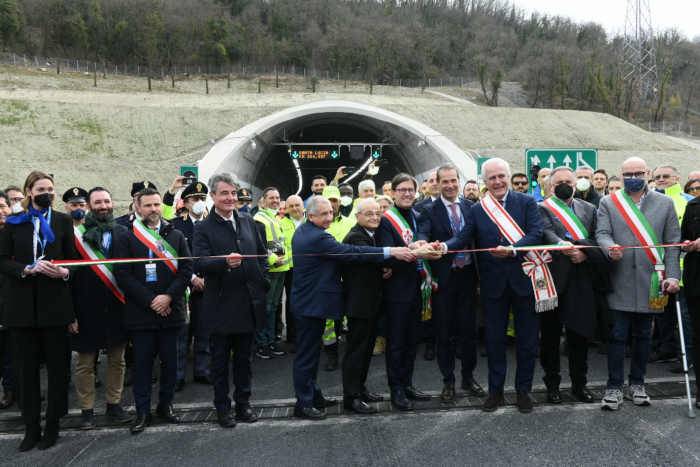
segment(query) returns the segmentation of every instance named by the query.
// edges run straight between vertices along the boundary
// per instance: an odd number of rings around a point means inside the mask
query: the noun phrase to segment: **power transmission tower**
[[[640,102],[648,102],[653,100],[658,90],[658,73],[656,63],[656,53],[655,38],[653,30],[651,10],[649,0],[627,0],[624,36],[623,41],[623,63],[624,71],[623,77],[635,94]]]

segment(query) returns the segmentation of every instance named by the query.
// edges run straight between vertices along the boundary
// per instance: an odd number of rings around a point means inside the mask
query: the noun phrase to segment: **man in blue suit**
[[[335,402],[324,397],[316,382],[320,353],[320,345],[326,319],[339,320],[343,309],[341,278],[341,262],[381,262],[390,257],[404,261],[414,261],[415,257],[408,247],[388,248],[350,245],[339,243],[325,231],[333,220],[333,210],[328,200],[320,196],[313,196],[308,200],[307,209],[308,221],[299,227],[295,233],[292,242],[292,248],[295,254],[294,275],[291,296],[292,309],[295,316],[297,338],[293,374],[294,384],[297,401],[294,413],[296,417],[316,420],[325,418],[325,408]]]
[[[491,158],[482,167],[482,173],[490,198],[472,206],[463,228],[458,235],[443,244],[443,248],[454,250],[462,249],[474,240],[476,249],[495,248],[492,252],[477,253],[477,257],[485,317],[485,332],[489,371],[489,395],[482,408],[486,412],[493,412],[504,402],[503,393],[506,371],[506,332],[509,310],[513,310],[515,321],[517,366],[515,383],[518,409],[523,413],[531,413],[533,406],[530,396],[538,344],[538,321],[535,310],[535,298],[532,281],[523,271],[524,255],[515,251],[513,247],[541,244],[543,229],[536,201],[530,196],[512,191],[509,186],[510,170],[508,163],[501,158]],[[509,241],[493,220],[493,210],[505,210],[522,232],[522,237],[514,242]],[[487,211],[483,205],[491,200],[495,209]]]
[[[455,401],[455,362],[458,355],[461,359],[462,388],[471,396],[485,396],[484,391],[474,379],[473,374],[477,361],[475,299],[476,283],[476,273],[472,254],[458,253],[443,256],[441,259],[431,262],[432,271],[437,280],[439,289],[433,297],[433,319],[435,326],[437,341],[437,359],[439,368],[442,374],[444,387],[440,397],[442,401],[447,403]],[[453,165],[447,164],[438,168],[436,175],[441,194],[424,212],[420,217],[418,239],[428,241],[446,241],[459,233],[465,224],[472,202],[468,200],[459,198],[460,183],[458,170]]]

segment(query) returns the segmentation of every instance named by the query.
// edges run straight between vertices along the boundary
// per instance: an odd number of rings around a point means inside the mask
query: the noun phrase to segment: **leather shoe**
[[[373,414],[377,413],[377,409],[359,398],[353,398],[354,399],[344,401],[344,406],[345,410],[354,412],[358,414],[362,414],[364,415],[369,414]]]
[[[363,401],[369,403],[380,402],[384,400],[383,396],[379,394],[367,391],[363,393],[362,392],[361,398]]]
[[[339,402],[335,399],[330,399],[325,397],[321,395],[314,398],[313,403],[313,407],[314,407],[321,410],[330,407],[335,405]]]
[[[486,396],[486,392],[484,390],[474,379],[468,380],[463,380],[461,388],[466,391],[469,396],[478,397],[482,397]]]
[[[552,388],[547,390],[547,402],[550,403],[554,404],[558,404],[562,403],[562,397],[559,388]]]
[[[195,376],[193,379],[194,382],[201,384],[207,385],[211,385],[212,381],[210,377],[205,375],[203,376]]]
[[[306,419],[311,420],[321,420],[326,418],[325,410],[320,410],[315,407],[295,407],[294,412],[294,416],[298,418]]]
[[[180,422],[180,419],[174,413],[172,405],[168,404],[169,405],[159,405],[156,409],[156,415],[163,420],[169,423],[175,424]]]
[[[34,427],[26,429],[24,438],[20,444],[19,449],[20,452],[25,452],[30,450],[34,448],[41,439],[41,430],[39,426]]]
[[[580,388],[572,388],[572,396],[577,400],[581,402],[587,403],[591,403],[595,400],[591,392],[584,386]]]
[[[405,394],[408,399],[418,401],[426,401],[430,400],[431,396],[418,390],[414,386],[409,386],[405,388]]]
[[[229,410],[225,412],[217,412],[217,420],[219,425],[223,428],[233,428],[236,426],[236,422],[230,412]]]
[[[247,423],[255,423],[258,419],[257,415],[255,414],[250,405],[239,405],[237,404],[236,408],[236,412],[235,419],[240,422]]]
[[[441,402],[447,403],[454,402],[455,398],[455,390],[454,383],[446,383],[444,386],[440,396]]]
[[[502,392],[497,393],[490,393],[482,406],[482,411],[487,412],[494,412],[500,406],[504,404],[504,397]]]
[[[529,393],[525,392],[518,392],[516,402],[518,409],[521,413],[528,413],[532,412],[533,408],[533,403]]]
[[[391,402],[392,406],[398,410],[402,411],[406,411],[413,410],[414,406],[412,402],[406,397],[406,394],[402,387],[391,391]]]
[[[37,449],[41,450],[45,450],[55,445],[58,439],[59,435],[59,425],[57,421],[52,423],[48,421],[45,427],[40,441],[36,445]]]
[[[134,418],[126,412],[121,405],[117,404],[107,404],[107,408],[105,413],[110,423],[119,424],[123,424],[130,423]]]
[[[428,361],[431,361],[435,359],[435,344],[431,343],[426,343],[425,348],[424,355],[424,359]]]
[[[148,427],[151,423],[152,418],[150,414],[137,414],[136,418],[130,427],[130,431],[132,435],[140,433],[144,431],[146,427]]]

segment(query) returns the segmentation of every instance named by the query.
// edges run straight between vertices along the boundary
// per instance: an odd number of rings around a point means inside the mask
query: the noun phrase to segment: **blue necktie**
[[[458,207],[456,203],[452,203],[450,206],[451,213],[450,214],[450,220],[452,228],[453,236],[460,232],[461,228],[461,224],[459,216],[457,211]],[[457,253],[453,260],[452,267],[459,268],[465,267],[466,263],[465,253]]]

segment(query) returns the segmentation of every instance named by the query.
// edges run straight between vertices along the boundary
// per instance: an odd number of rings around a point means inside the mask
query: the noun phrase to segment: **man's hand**
[[[620,245],[614,244],[616,245],[611,246],[608,251],[609,258],[613,261],[617,261],[621,260],[623,255],[623,251]]]
[[[662,290],[664,293],[671,294],[678,293],[680,290],[679,282],[677,279],[671,278],[667,278],[669,279],[664,280],[662,284]]]
[[[413,250],[420,248],[426,245],[428,242],[424,240],[418,240],[414,242],[413,242],[408,245],[409,248]]]
[[[572,249],[570,254],[569,252],[568,256],[573,264],[578,264],[584,262],[587,258],[587,257],[583,251],[579,249]]]
[[[169,312],[172,299],[169,295],[165,294],[161,294],[156,296],[151,302],[150,307],[160,315],[164,316],[168,314]]]
[[[392,270],[393,269],[384,267],[383,269],[382,267],[382,278],[386,280],[387,279],[389,279],[392,275]]]
[[[690,240],[685,240],[682,245],[681,247],[682,251],[689,252],[694,251],[695,242]]]
[[[226,261],[229,268],[234,269],[240,267],[240,266],[242,262],[242,257],[239,253],[232,253],[226,257]]]
[[[339,166],[337,170],[335,175],[333,179],[333,181],[338,182],[343,178],[347,176],[347,173],[345,172],[346,166]]]
[[[416,258],[415,254],[407,247],[394,247],[390,249],[390,253],[393,258],[403,261],[410,262],[415,262]]]
[[[500,258],[504,258],[513,257],[513,253],[514,251],[513,247],[509,246],[498,245],[495,249],[491,251],[491,254],[495,257]]]
[[[176,192],[180,189],[185,187],[185,177],[180,175],[176,177],[175,178],[170,187],[168,191],[171,195],[175,195]]]
[[[443,247],[439,244],[436,246],[435,244],[425,243],[420,247],[416,249],[412,250],[416,257],[422,259],[435,260],[440,259],[443,255]]]
[[[67,277],[69,273],[68,269],[55,265],[49,261],[43,260],[39,260],[35,265],[33,269],[33,274],[41,274],[54,279],[63,279]]]
[[[557,246],[564,247],[570,247],[567,249],[556,250],[558,251],[564,255],[571,257],[574,253],[576,251],[573,247],[572,243],[568,241],[562,241],[558,242]]]
[[[200,292],[204,290],[205,284],[204,279],[198,276],[194,276],[191,280],[192,290]]]
[[[74,334],[78,334],[79,332],[79,326],[77,320],[74,320],[72,323],[68,324],[68,329],[69,333]]]

